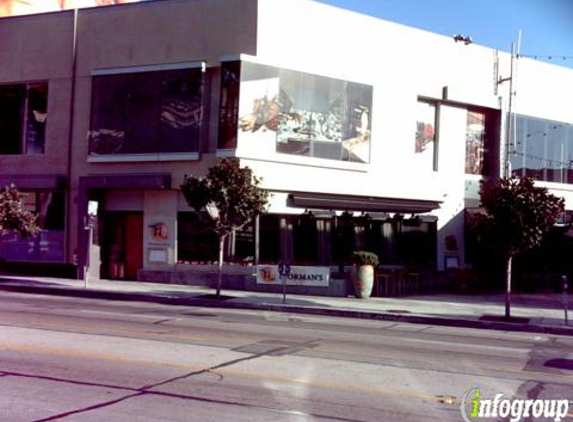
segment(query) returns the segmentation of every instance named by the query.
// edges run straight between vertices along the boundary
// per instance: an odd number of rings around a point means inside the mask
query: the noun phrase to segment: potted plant
[[[350,257],[350,261],[353,265],[351,269],[351,281],[354,287],[355,297],[365,299],[371,296],[374,280],[374,269],[378,264],[379,260],[378,256],[374,253],[366,251],[354,251]]]

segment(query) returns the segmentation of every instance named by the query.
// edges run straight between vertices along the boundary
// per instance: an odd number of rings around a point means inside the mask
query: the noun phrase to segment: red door
[[[129,214],[126,216],[125,237],[125,279],[132,280],[137,280],[137,271],[142,268],[143,264],[143,214]]]

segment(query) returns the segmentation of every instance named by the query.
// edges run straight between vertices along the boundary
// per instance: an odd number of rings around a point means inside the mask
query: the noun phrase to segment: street
[[[573,398],[573,337],[442,327],[391,322],[298,315],[256,311],[216,309],[19,294],[2,292],[0,302],[0,422],[33,422],[56,421],[75,422],[202,421],[462,421],[460,401],[466,391],[478,387],[487,398],[501,392],[508,398],[546,399]],[[567,420],[572,418],[572,405]]]

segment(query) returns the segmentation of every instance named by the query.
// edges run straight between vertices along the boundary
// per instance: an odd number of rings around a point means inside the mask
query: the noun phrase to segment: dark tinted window
[[[21,154],[44,154],[45,136],[45,129],[47,118],[47,101],[48,87],[46,83],[6,85],[0,87],[0,154],[6,155]]]
[[[90,154],[127,154],[185,152],[196,152],[198,149],[203,119],[203,73],[201,69],[190,69],[97,76],[93,78],[91,127],[90,136]]]

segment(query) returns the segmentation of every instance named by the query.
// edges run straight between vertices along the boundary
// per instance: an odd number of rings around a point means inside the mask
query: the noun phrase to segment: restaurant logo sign
[[[330,279],[330,267],[295,266],[291,266],[289,274],[284,276],[287,285],[298,286],[307,286],[328,287]],[[280,276],[278,265],[257,265],[257,284],[274,284],[278,285],[282,284],[283,280]]]
[[[163,222],[159,222],[149,225],[149,226],[151,230],[151,236],[154,241],[164,241],[168,239],[169,238],[167,225]]]
[[[570,401],[567,399],[514,399],[504,398],[503,393],[498,393],[491,399],[484,398],[479,388],[472,388],[465,393],[461,402],[461,411],[462,417],[465,422],[471,422],[483,420],[489,420],[519,422],[525,419],[530,420],[534,420],[540,418],[544,420],[551,420],[559,422],[568,416]]]

